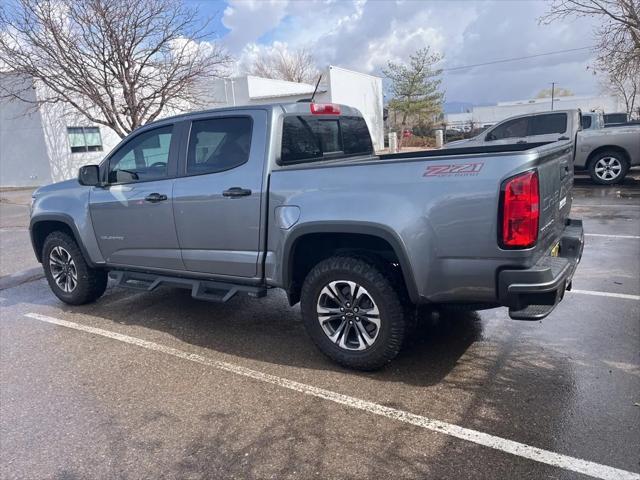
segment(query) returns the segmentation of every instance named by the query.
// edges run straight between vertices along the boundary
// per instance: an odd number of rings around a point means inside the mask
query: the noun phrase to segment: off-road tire
[[[599,153],[590,159],[588,171],[593,182],[600,185],[612,185],[622,183],[627,174],[630,167],[627,158],[621,153],[617,151],[604,151]],[[610,158],[617,160],[621,168],[619,174],[614,178],[609,180],[602,178],[602,174],[598,175],[596,169],[600,160]]]
[[[406,306],[403,302],[403,295],[400,287],[373,262],[361,258],[349,256],[334,256],[319,262],[308,274],[303,284],[301,294],[301,307],[303,322],[308,333],[319,349],[327,356],[336,362],[346,367],[367,371],[379,369],[394,359],[401,349],[408,326],[406,315]],[[339,280],[353,281],[367,290],[377,306],[380,313],[380,324],[379,331],[374,343],[364,350],[358,351],[344,349],[331,341],[320,325],[317,306],[322,289],[331,282]]]
[[[91,268],[87,263],[80,249],[74,239],[70,237],[67,233],[57,231],[49,234],[45,239],[42,252],[42,262],[46,278],[53,293],[63,302],[72,305],[80,305],[90,303],[98,299],[105,292],[108,279],[106,270]],[[65,251],[69,253],[74,262],[77,273],[77,286],[70,292],[65,292],[56,282],[53,276],[49,260],[51,252],[55,247],[62,247]]]

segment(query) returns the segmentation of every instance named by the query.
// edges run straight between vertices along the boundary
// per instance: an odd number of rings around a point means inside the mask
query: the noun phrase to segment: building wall
[[[9,100],[0,100],[0,186],[34,186],[52,182],[51,171],[47,155],[47,150],[41,115],[39,110],[34,110],[32,105],[28,103]],[[4,87],[10,84],[14,88],[20,89],[29,100],[36,100],[36,94],[31,81],[5,75],[0,75],[0,81]]]
[[[447,124],[456,125],[466,122],[472,122],[478,126],[492,125],[513,116],[546,111],[551,111],[551,98],[524,100],[508,102],[501,102],[496,105],[473,107],[471,114],[446,114],[446,120]],[[560,97],[554,99],[554,110],[580,109],[584,111],[598,110],[610,113],[624,111],[624,107],[618,97],[610,95],[600,96],[578,96]]]
[[[82,165],[97,164],[118,144],[121,139],[113,130],[106,126],[93,124],[80,114],[59,104],[41,106],[41,114],[48,161],[49,161],[52,181],[56,182],[76,177],[78,170]],[[72,152],[67,131],[67,127],[99,127],[102,143],[103,151],[91,152]]]
[[[328,92],[331,102],[342,104],[357,108],[363,115],[369,128],[375,149],[379,150],[384,148],[383,100],[382,87],[382,78],[333,66],[329,66],[328,77]]]
[[[0,101],[0,187],[37,186],[60,181],[75,177],[81,165],[98,164],[120,140],[119,136],[108,127],[93,124],[80,114],[59,104],[45,104],[36,109],[28,102],[4,99]],[[67,127],[99,127],[104,150],[96,152],[86,152],[72,153],[67,131]],[[33,87],[33,82],[29,80],[16,81],[15,76],[0,74],[0,80],[4,86],[18,89],[27,100],[35,100],[44,97],[45,92]]]

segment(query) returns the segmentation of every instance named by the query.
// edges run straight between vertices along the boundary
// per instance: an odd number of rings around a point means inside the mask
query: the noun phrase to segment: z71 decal
[[[437,176],[474,176],[478,174],[484,166],[484,162],[477,162],[475,163],[457,164],[435,165],[428,165],[423,175],[424,177]]]

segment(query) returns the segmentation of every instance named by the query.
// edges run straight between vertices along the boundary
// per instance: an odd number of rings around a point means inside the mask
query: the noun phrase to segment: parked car
[[[541,143],[560,141],[571,141],[575,138],[576,143],[574,164],[575,170],[587,170],[595,183],[607,185],[622,182],[631,166],[640,165],[640,124],[628,124],[605,128],[604,121],[600,113],[592,112],[583,115],[577,110],[567,110],[565,111],[543,112],[512,117],[501,122],[476,137],[446,144],[443,148],[458,148],[463,146],[482,145]],[[571,133],[575,122],[584,128],[573,137]]]
[[[79,178],[43,187],[35,191],[29,230],[36,257],[42,263],[51,290],[63,302],[74,305],[95,301],[105,292],[108,274],[121,286],[151,291],[161,285],[189,288],[196,299],[226,301],[239,292],[260,298],[271,288],[285,289],[291,306],[300,302],[304,326],[321,351],[337,362],[356,369],[376,369],[393,359],[410,333],[417,305],[452,305],[473,310],[506,306],[513,319],[538,320],[549,314],[569,288],[584,245],[581,221],[570,219],[573,143],[499,145],[375,156],[366,123],[358,111],[342,105],[297,103],[218,109],[169,118],[136,129],[99,164],[80,168]]]

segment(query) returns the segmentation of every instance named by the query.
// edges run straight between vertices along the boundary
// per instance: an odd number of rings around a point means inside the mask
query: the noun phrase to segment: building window
[[[99,127],[68,127],[67,129],[71,151],[72,153],[87,152],[94,152],[103,150],[101,137]]]

